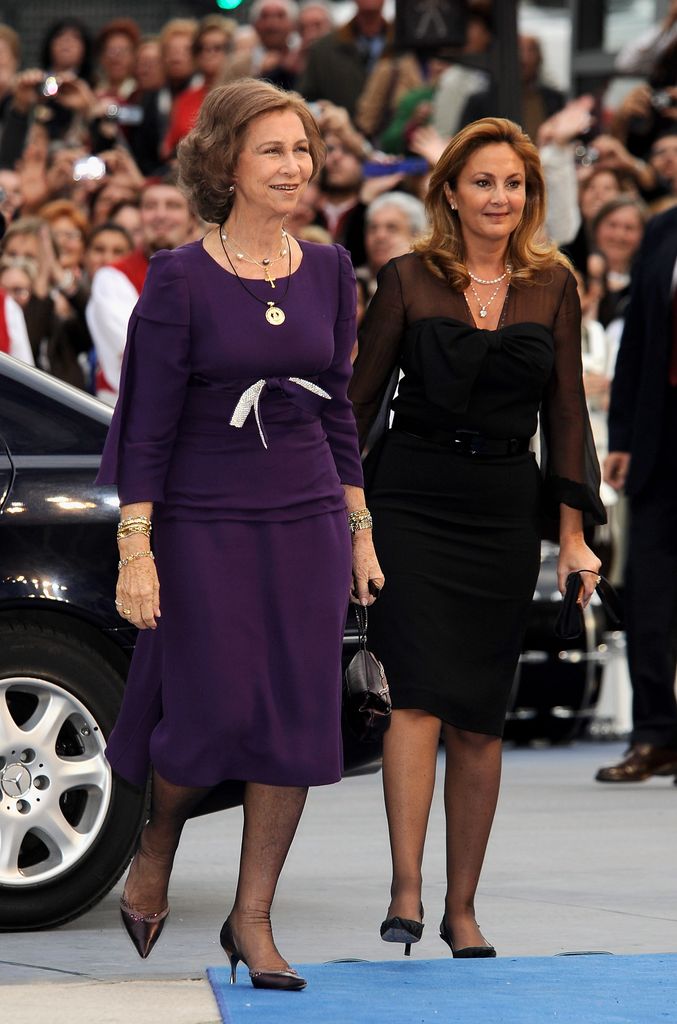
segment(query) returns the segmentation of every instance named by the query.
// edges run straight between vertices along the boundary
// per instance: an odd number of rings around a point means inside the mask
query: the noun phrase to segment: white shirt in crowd
[[[126,341],[128,321],[139,297],[138,292],[126,274],[115,268],[106,266],[97,271],[93,279],[91,295],[86,308],[86,318],[96,353],[98,364],[104,379],[99,375],[96,392],[98,398],[107,404],[114,405],[118,395],[122,362]]]

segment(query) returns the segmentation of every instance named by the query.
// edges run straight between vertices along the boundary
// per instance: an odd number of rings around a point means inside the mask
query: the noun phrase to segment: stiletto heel
[[[160,936],[169,913],[169,906],[157,913],[143,915],[134,911],[123,895],[120,900],[120,911],[123,924],[131,941],[142,959],[147,958]]]
[[[457,949],[454,947],[452,934],[446,923],[445,918],[443,918],[440,925],[440,937],[449,947],[454,958],[492,958],[497,956],[494,946],[470,946]]]
[[[284,970],[269,970],[265,971],[250,969],[249,974],[253,987],[293,991],[298,991],[306,987],[307,981],[291,968]],[[248,963],[239,950],[229,920],[227,918],[221,929],[220,936],[220,943],[230,963],[231,972],[230,979],[230,984],[236,984],[236,970],[238,962],[243,962],[248,967]]]
[[[404,955],[410,956],[412,944],[420,941],[424,927],[423,920],[421,922],[396,916],[384,920],[380,927],[380,935],[383,941],[390,942],[400,942],[405,944]],[[421,919],[425,916],[422,904],[420,909]]]

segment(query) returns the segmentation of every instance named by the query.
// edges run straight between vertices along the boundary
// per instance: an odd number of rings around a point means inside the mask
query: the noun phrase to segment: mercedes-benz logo
[[[17,799],[21,798],[30,788],[32,783],[30,772],[22,763],[17,762],[6,765],[0,776],[0,786],[5,795],[10,798]]]

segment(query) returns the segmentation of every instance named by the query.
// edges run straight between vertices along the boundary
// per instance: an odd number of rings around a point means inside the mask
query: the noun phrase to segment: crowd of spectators
[[[383,17],[384,0],[356,0],[356,15],[346,24],[335,25],[332,5],[324,0],[254,0],[246,26],[215,13],[200,20],[172,19],[145,37],[131,17],[115,18],[94,36],[85,22],[68,17],[51,26],[44,37],[39,68],[22,67],[20,39],[10,27],[0,24],[0,208],[8,227],[0,254],[0,348],[114,403],[125,338],[125,323],[141,289],[151,253],[200,237],[204,229],[175,183],[176,147],[192,126],[204,97],[217,85],[249,74],[302,93],[316,116],[327,146],[327,163],[298,206],[288,230],[307,240],[341,242],[350,251],[357,275],[360,311],[370,301],[379,269],[391,258],[406,252],[426,226],[423,203],[429,171],[453,133],[469,121],[498,113],[497,85],[480,58],[495,44],[491,2],[471,0],[465,47],[426,53],[395,49],[393,27]],[[547,232],[568,253],[577,274],[584,314],[583,339],[584,365],[591,409],[604,413],[633,265],[649,217],[677,201],[677,0],[673,0],[663,21],[618,54],[617,70],[638,80],[613,111],[594,96],[567,98],[543,80],[541,46],[535,37],[518,39],[523,125],[540,148],[549,190]]]

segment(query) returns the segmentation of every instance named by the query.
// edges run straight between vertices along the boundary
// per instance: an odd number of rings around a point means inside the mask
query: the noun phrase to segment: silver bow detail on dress
[[[260,401],[261,395],[268,381],[261,378],[243,392],[236,405],[230,420],[230,425],[237,428],[242,428],[247,418],[253,409],[260,437],[264,447],[268,448],[266,437],[260,417]],[[330,400],[332,396],[315,383],[297,377],[288,377],[287,380],[325,399]]]

